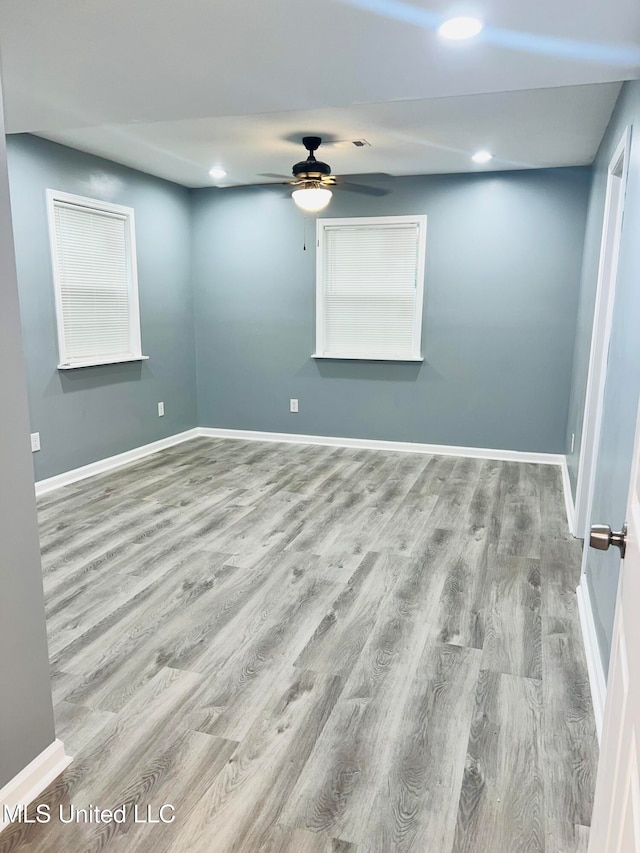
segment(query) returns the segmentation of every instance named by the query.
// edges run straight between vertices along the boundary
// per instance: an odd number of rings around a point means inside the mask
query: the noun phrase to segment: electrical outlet
[[[292,398],[290,400],[290,412],[293,413],[298,413],[299,410],[298,405],[298,399]]]
[[[40,440],[40,436],[39,432],[31,433],[31,446],[32,452],[40,451],[41,447]]]
[[[575,442],[575,433],[572,433],[571,438],[571,443],[570,452],[572,453],[574,452]]]
[[[158,402],[158,416],[160,417],[164,416],[165,412],[164,407],[164,402]]]

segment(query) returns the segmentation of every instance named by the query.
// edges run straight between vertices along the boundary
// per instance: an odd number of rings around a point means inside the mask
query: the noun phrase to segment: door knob
[[[589,543],[592,548],[605,551],[612,545],[618,547],[621,554],[621,559],[625,557],[626,546],[627,524],[625,523],[621,531],[615,533],[609,525],[601,524],[596,524],[591,526]]]

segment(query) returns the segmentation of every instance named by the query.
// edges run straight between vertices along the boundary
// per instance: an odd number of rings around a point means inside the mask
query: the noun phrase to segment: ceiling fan
[[[317,212],[325,208],[331,199],[332,195],[331,187],[374,196],[386,195],[388,190],[381,188],[358,184],[343,180],[331,174],[331,166],[315,158],[315,153],[321,145],[322,138],[318,136],[306,136],[302,138],[302,143],[308,152],[307,158],[295,164],[292,168],[293,180],[288,180],[284,183],[297,187],[292,194],[292,198],[298,207],[307,212]],[[268,174],[264,177],[284,177],[286,176]]]

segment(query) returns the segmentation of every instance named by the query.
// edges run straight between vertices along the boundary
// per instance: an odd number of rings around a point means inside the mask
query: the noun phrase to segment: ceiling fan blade
[[[268,182],[255,183],[239,184],[232,187],[224,187],[221,189],[237,188],[246,187],[266,189],[283,186],[290,187],[295,186],[295,181],[272,181]]]
[[[270,178],[275,179],[283,179],[290,180],[291,176],[281,174],[273,173],[258,173],[258,177]]]
[[[284,199],[290,199],[292,187],[286,183],[282,182],[277,183],[268,183],[248,185],[242,185],[253,190],[263,190],[268,191],[271,196]]]
[[[371,196],[380,197],[388,195],[391,190],[384,188],[358,184],[347,181],[339,181],[336,185],[338,189],[343,189],[347,191],[358,193]]]

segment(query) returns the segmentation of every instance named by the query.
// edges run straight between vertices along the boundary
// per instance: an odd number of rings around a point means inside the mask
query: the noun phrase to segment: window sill
[[[90,360],[79,362],[62,364],[62,363],[57,366],[57,370],[71,370],[81,368],[96,366],[103,366],[114,364],[132,362],[138,362],[148,360],[148,356],[141,355],[141,356],[126,357],[109,359],[110,360]]]
[[[424,362],[424,357],[399,357],[395,358],[387,356],[365,355],[353,356],[355,355],[345,355],[333,354],[329,355],[315,353],[310,357],[317,360],[338,360],[361,361],[401,362]]]

